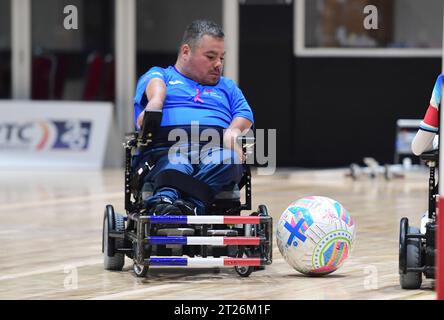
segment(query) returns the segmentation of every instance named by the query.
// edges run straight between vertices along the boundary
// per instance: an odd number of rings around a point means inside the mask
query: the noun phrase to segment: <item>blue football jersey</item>
[[[190,126],[192,121],[198,121],[199,125],[227,128],[235,117],[242,117],[247,119],[253,123],[253,114],[251,109],[242,92],[233,81],[222,76],[215,86],[202,85],[180,73],[173,65],[166,68],[154,67],[140,77],[138,81],[134,101],[134,118],[137,127],[137,119],[140,114],[145,108],[148,102],[145,92],[147,84],[151,79],[156,78],[162,79],[165,83],[167,90],[166,98],[164,102],[161,126]]]

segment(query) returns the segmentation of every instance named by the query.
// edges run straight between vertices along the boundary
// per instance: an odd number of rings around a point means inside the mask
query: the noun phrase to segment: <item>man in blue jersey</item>
[[[244,160],[241,148],[236,142],[237,137],[248,130],[254,124],[252,111],[241,91],[233,81],[222,76],[225,49],[224,44],[224,34],[221,28],[213,22],[204,20],[195,20],[186,28],[175,65],[165,68],[153,67],[138,80],[135,98],[135,122],[139,129],[146,111],[157,111],[162,112],[160,127],[156,134],[154,146],[141,156],[142,163],[156,152],[165,148],[165,141],[171,141],[171,132],[175,129],[182,129],[189,133],[197,123],[200,134],[205,129],[212,129],[221,134],[220,145],[213,146],[209,152],[202,153],[203,142],[191,139],[187,143],[190,147],[186,153],[181,155],[181,161],[172,161],[168,154],[164,154],[157,158],[146,179],[154,182],[154,194],[144,203],[153,214],[205,214],[205,206],[211,203],[223,186],[240,181],[243,173],[242,161]]]

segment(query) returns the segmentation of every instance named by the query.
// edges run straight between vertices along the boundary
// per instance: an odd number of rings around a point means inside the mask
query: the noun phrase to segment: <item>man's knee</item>
[[[187,163],[176,163],[170,162],[167,155],[165,155],[157,161],[151,171],[146,180],[151,181],[155,181],[160,173],[166,170],[174,170],[184,174],[191,175],[192,175],[193,171],[193,168],[191,164]]]

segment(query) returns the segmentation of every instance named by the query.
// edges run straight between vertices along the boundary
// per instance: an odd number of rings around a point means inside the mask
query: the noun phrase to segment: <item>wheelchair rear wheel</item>
[[[406,237],[408,231],[409,225],[408,219],[406,217],[402,218],[400,222],[399,241],[399,273],[402,274],[406,272],[407,265],[406,258],[407,253],[406,250],[407,250]]]
[[[124,232],[125,230],[125,225],[124,218],[122,215],[115,213],[112,205],[107,205],[105,209],[103,224],[102,243],[102,251],[104,255],[104,269],[109,270],[121,271],[124,265],[124,253],[116,253],[116,248],[122,248],[124,244],[124,240],[119,238],[113,238],[109,235],[111,231]]]
[[[405,244],[405,258],[406,268],[418,268],[422,267],[421,250],[422,246],[421,239],[414,238],[410,239],[406,239]],[[405,273],[401,272],[400,275],[400,284],[403,289],[420,289],[422,282],[422,271],[410,271]],[[419,234],[420,232],[418,228],[412,227],[408,227],[408,233],[413,234]]]

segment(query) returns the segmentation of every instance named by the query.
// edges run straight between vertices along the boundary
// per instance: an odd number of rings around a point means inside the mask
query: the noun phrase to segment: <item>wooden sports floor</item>
[[[381,177],[374,180],[364,177],[356,182],[345,176],[346,169],[311,171],[281,170],[272,176],[253,176],[253,208],[260,204],[266,204],[276,224],[281,214],[292,201],[307,195],[321,195],[336,199],[348,209],[357,224],[357,234],[352,255],[338,271],[325,277],[307,277],[293,270],[281,256],[274,240],[273,264],[262,271],[253,273],[249,278],[240,278],[233,268],[152,268],[145,279],[137,278],[132,274],[132,262],[127,258],[123,272],[104,271],[101,250],[102,222],[104,207],[109,203],[114,205],[117,212],[123,212],[123,170],[83,172],[0,172],[0,299],[233,299],[435,299],[434,281],[424,279],[421,290],[402,290],[399,285],[398,266],[398,233],[400,217],[407,216],[414,225],[419,226],[420,216],[427,208],[427,171],[409,172],[404,179],[386,181]]]

